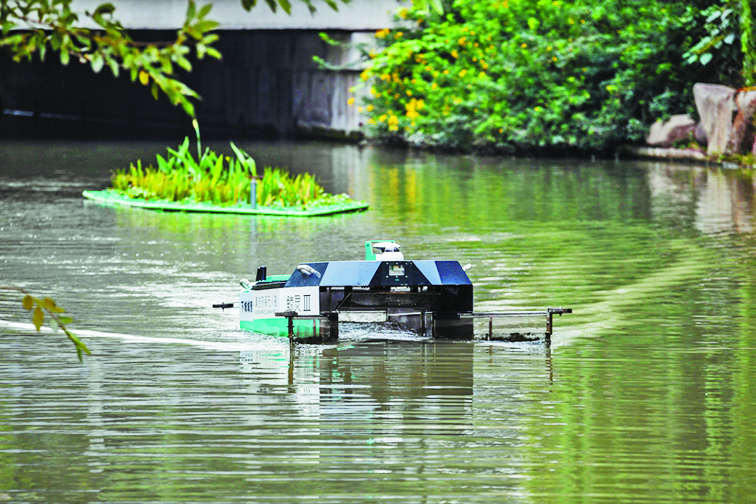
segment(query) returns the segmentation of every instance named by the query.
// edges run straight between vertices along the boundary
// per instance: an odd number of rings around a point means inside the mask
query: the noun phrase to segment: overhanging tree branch
[[[189,98],[199,98],[198,94],[175,77],[175,65],[189,72],[193,68],[188,58],[193,47],[199,60],[207,56],[220,59],[221,54],[211,45],[219,39],[216,34],[208,33],[219,26],[217,22],[206,18],[213,4],[207,4],[198,9],[194,1],[189,0],[185,21],[172,42],[139,42],[132,40],[120,22],[114,18],[115,6],[110,3],[101,4],[94,12],[86,13],[101,29],[92,30],[78,26],[79,16],[70,9],[71,0],[31,0],[10,2],[6,0],[0,0],[0,20],[3,35],[0,45],[10,49],[16,62],[27,58],[30,62],[36,52],[44,61],[48,48],[59,53],[61,64],[66,65],[73,59],[90,66],[96,74],[106,65],[117,78],[121,71],[129,72],[132,81],[138,80],[144,85],[150,85],[153,96],[157,99],[161,90],[173,104],[182,106],[188,115],[194,117],[194,106]]]

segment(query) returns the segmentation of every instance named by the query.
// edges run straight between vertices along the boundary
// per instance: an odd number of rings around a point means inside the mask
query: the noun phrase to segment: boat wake
[[[157,337],[144,336],[128,334],[79,329],[75,329],[71,331],[78,337],[85,338],[116,338],[137,343],[148,343],[179,344],[188,345],[210,350],[227,351],[236,351],[249,350],[251,346],[249,341],[242,341],[241,338],[237,341],[212,341],[183,338]],[[35,334],[36,330],[35,325],[28,323],[20,323],[3,320],[0,320],[0,330],[7,330],[17,332]],[[43,326],[40,330],[40,333],[47,334],[55,334],[56,332],[52,328]],[[64,336],[62,332],[58,331],[59,336]]]

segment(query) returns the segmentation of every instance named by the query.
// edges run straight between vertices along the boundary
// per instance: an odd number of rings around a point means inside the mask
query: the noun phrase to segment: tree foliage
[[[35,54],[43,61],[50,50],[58,55],[62,64],[67,66],[71,60],[90,65],[95,74],[107,67],[117,78],[123,70],[131,79],[149,87],[156,100],[162,91],[174,105],[181,105],[188,115],[194,117],[194,106],[191,99],[199,98],[196,92],[184,84],[176,73],[177,67],[189,73],[192,69],[190,55],[193,49],[198,60],[208,56],[219,59],[221,55],[213,46],[219,35],[210,32],[220,25],[207,17],[213,4],[207,3],[200,7],[193,0],[189,0],[185,19],[174,40],[162,42],[146,42],[133,40],[115,16],[116,6],[112,3],[103,3],[92,12],[84,13],[100,28],[93,30],[81,27],[79,15],[71,9],[72,0],[0,0],[0,24],[2,31],[0,46],[10,49],[15,61],[32,60]],[[274,13],[279,7],[289,15],[292,5],[290,0],[264,0]],[[428,10],[430,6],[440,9],[440,0],[414,0],[419,9]],[[257,0],[239,0],[247,12],[257,5]],[[311,0],[297,0],[304,2],[312,13],[316,10]],[[324,0],[333,9],[338,11],[338,1]],[[339,0],[346,4],[350,0]]]
[[[43,61],[50,49],[57,54],[64,66],[72,60],[89,65],[96,74],[106,67],[117,77],[123,71],[129,74],[131,79],[151,88],[153,96],[157,99],[160,92],[164,93],[173,104],[180,104],[190,116],[194,116],[194,107],[189,98],[198,98],[198,94],[175,77],[177,67],[187,71],[193,69],[188,57],[193,47],[198,60],[207,56],[221,58],[220,53],[211,45],[218,39],[217,35],[209,32],[217,27],[218,23],[207,18],[212,6],[208,3],[199,9],[193,0],[189,0],[185,21],[173,40],[165,42],[142,42],[133,40],[115,17],[115,5],[106,2],[86,14],[100,29],[92,30],[80,26],[78,15],[71,10],[71,0],[28,0],[20,1],[0,0],[0,22],[2,26],[0,45],[9,48],[15,61],[32,60],[35,53]]]
[[[579,151],[608,152],[624,143],[641,141],[652,121],[673,113],[683,113],[692,109],[691,87],[696,81],[717,79],[726,74],[731,54],[723,50],[710,56],[707,66],[683,58],[687,51],[707,34],[704,21],[711,15],[702,12],[711,5],[659,0],[631,0],[621,1],[584,0],[573,2],[558,0],[496,0],[481,2],[454,0],[440,17],[416,9],[400,10],[400,27],[375,33],[382,50],[369,55],[373,65],[361,75],[371,88],[363,110],[369,114],[368,130],[374,137],[417,145],[476,151],[510,152]]]
[[[65,326],[73,320],[68,317],[64,316],[65,311],[62,307],[58,306],[54,300],[48,297],[42,298],[38,298],[31,295],[23,289],[15,286],[0,286],[0,289],[16,291],[23,294],[22,303],[24,309],[32,313],[32,321],[38,333],[40,331],[44,323],[46,315],[50,319],[50,323],[54,331],[62,330],[73,344],[77,352],[79,361],[82,361],[83,353],[91,355],[90,351],[84,343]]]

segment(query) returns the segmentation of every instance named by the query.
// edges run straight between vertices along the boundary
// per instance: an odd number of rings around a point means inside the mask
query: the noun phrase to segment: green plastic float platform
[[[315,204],[305,207],[270,207],[260,206],[254,207],[242,204],[222,206],[204,202],[177,202],[165,200],[149,200],[132,198],[112,190],[105,190],[101,191],[83,191],[84,197],[100,203],[128,206],[161,211],[198,212],[255,215],[298,217],[309,217],[331,215],[341,213],[363,211],[370,207],[368,203],[355,201],[319,206]]]

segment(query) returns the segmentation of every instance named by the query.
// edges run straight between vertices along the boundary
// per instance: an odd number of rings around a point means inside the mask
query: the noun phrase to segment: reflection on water
[[[372,204],[367,213],[310,219],[164,213],[104,206],[81,200],[81,190],[106,186],[110,169],[163,150],[152,144],[0,144],[0,281],[50,295],[67,308],[95,356],[80,364],[63,338],[0,326],[0,501],[287,501],[317,496],[320,502],[365,502],[382,498],[402,502],[747,502],[754,493],[756,333],[754,175],[712,168],[654,163],[508,160],[437,155],[350,146],[245,144],[260,163],[316,172],[330,192],[347,192]],[[471,271],[478,311],[571,306],[575,314],[557,318],[551,349],[540,343],[438,342],[374,326],[346,327],[337,345],[289,347],[288,342],[238,331],[236,313],[211,310],[212,302],[235,299],[239,280],[264,263],[270,272],[289,272],[300,260],[360,260],[364,239],[397,238],[409,258],[454,259],[475,265]],[[13,294],[0,292],[0,320],[29,323],[28,315]]]

